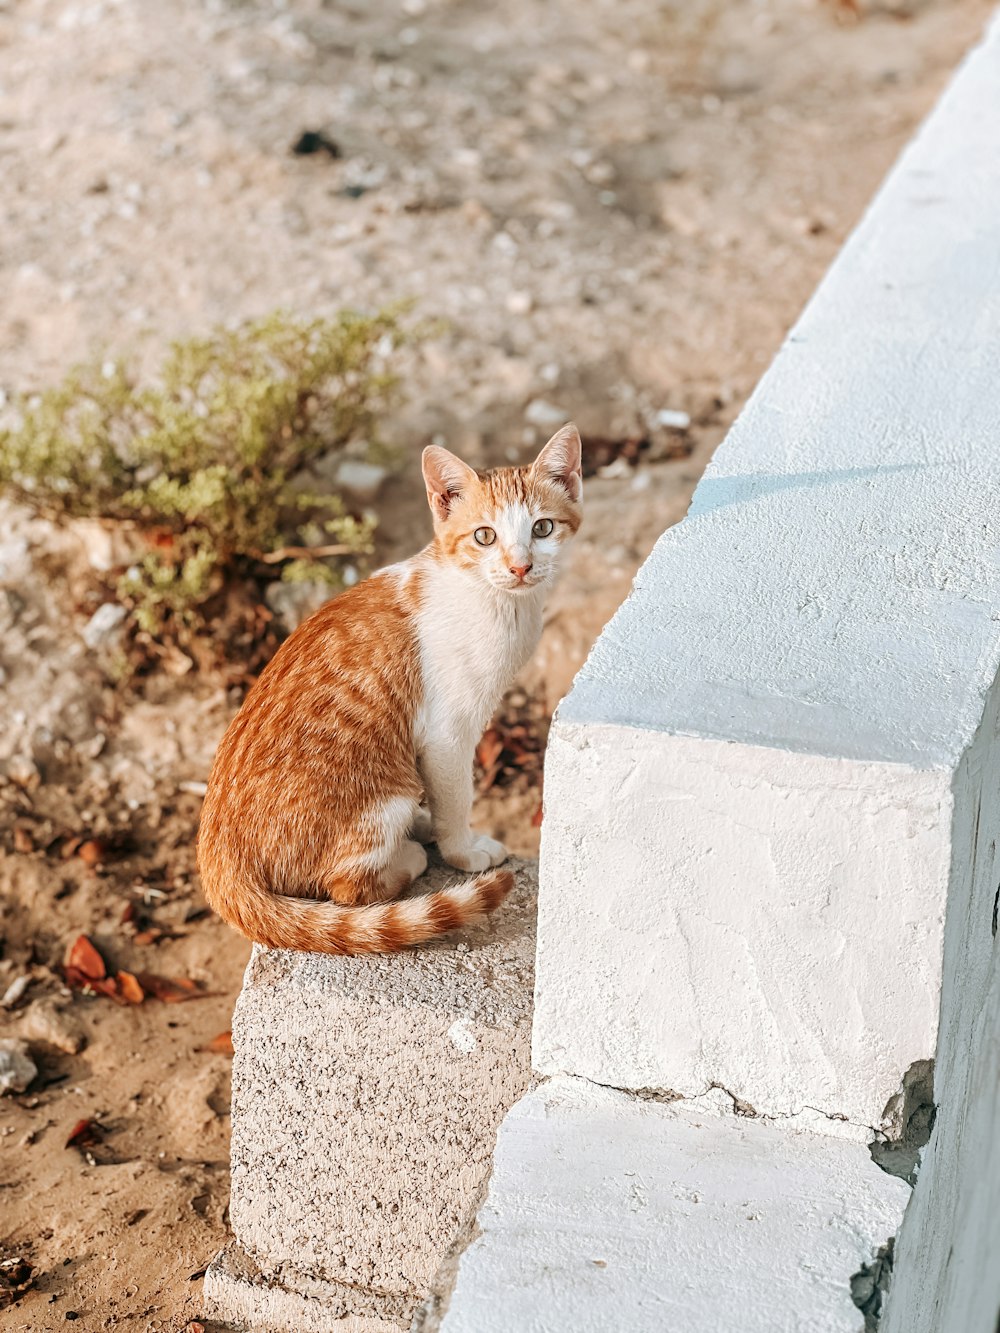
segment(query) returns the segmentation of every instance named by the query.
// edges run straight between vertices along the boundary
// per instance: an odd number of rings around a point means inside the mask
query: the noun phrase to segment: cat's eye
[[[538,519],[533,525],[532,530],[532,535],[537,538],[543,538],[548,536],[553,532],[554,525],[553,520],[546,518]]]
[[[492,528],[484,526],[476,529],[473,535],[477,544],[485,547],[494,544],[496,540],[496,533]]]

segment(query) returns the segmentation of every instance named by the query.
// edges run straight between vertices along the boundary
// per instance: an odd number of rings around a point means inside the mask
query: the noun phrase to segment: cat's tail
[[[270,947],[345,955],[398,952],[478,921],[497,908],[514,886],[514,876],[509,870],[494,868],[460,885],[421,896],[370,905],[345,906],[324,900],[300,898],[276,894],[259,885],[242,885],[238,894],[213,893],[205,883],[206,896],[221,917],[252,940]]]

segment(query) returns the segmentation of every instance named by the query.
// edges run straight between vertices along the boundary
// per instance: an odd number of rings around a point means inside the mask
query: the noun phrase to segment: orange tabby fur
[[[558,561],[559,547],[579,526],[579,435],[569,426],[552,440],[532,467],[477,474],[443,449],[425,450],[425,471],[436,537],[424,551],[341,594],[305,621],[280,648],[250,692],[219,746],[208,785],[199,833],[198,858],[205,896],[220,916],[250,938],[268,946],[344,954],[397,951],[473,922],[498,906],[514,884],[510,871],[489,868],[461,886],[395,902],[427,863],[417,839],[430,840],[429,815],[419,805],[426,790],[441,851],[453,864],[474,869],[503,859],[503,846],[468,830],[467,807],[471,802],[471,735],[473,745],[513,674],[534,644],[541,621],[541,600]],[[496,633],[502,659],[470,703],[462,702],[463,664],[490,643],[461,637],[469,614],[453,602],[452,586]],[[468,771],[468,801],[461,776],[449,785],[434,768],[446,746],[434,717],[449,712],[437,696],[450,690],[456,695],[455,743],[458,767]],[[453,608],[456,616],[454,662],[427,647]],[[534,558],[523,542],[524,525],[543,514],[556,528],[547,541],[528,539]],[[473,536],[486,523],[498,524],[492,550],[480,548]]]

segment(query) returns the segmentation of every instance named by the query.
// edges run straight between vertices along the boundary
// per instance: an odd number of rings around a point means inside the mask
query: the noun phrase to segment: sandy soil
[[[859,22],[832,3],[780,0],[724,6],[716,2],[416,0],[341,4],[0,0],[0,387],[37,388],[92,351],[132,351],[150,365],[169,337],[278,306],[309,312],[414,297],[418,314],[446,317],[448,328],[416,354],[391,431],[406,459],[379,499],[381,556],[409,554],[429,532],[415,461],[419,447],[436,437],[478,464],[522,459],[543,440],[548,420],[573,415],[589,438],[652,438],[642,462],[587,481],[587,522],[524,688],[539,707],[552,708],[662,529],[682,516],[697,476],[893,158],[988,15],[986,0],[870,5]],[[79,544],[12,508],[0,510],[0,902],[0,996],[22,976],[28,987],[0,1016],[0,1036],[26,1036],[40,1073],[26,1091],[0,1100],[0,1257],[19,1255],[34,1267],[34,1286],[0,1315],[1,1329],[181,1329],[200,1312],[200,1272],[226,1235],[228,1057],[205,1046],[227,1027],[248,947],[203,913],[192,859],[200,783],[236,698],[218,680],[158,678],[132,697],[115,690],[79,636],[90,609]],[[112,968],[194,981],[198,999],[127,1006],[67,989],[60,971],[68,945],[87,932]],[[533,851],[538,790],[492,789],[479,814],[518,851]],[[303,129],[327,132],[341,156],[290,152]],[[660,409],[688,412],[692,426],[682,435],[655,426]],[[99,1143],[64,1146],[79,1120],[97,1120]]]

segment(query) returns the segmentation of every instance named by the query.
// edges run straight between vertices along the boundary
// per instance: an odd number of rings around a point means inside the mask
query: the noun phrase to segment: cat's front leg
[[[507,856],[506,848],[497,840],[471,830],[470,822],[473,794],[472,773],[474,742],[450,740],[429,743],[423,751],[419,762],[433,824],[434,836],[441,854],[447,863],[461,870],[478,872],[500,864]]]

